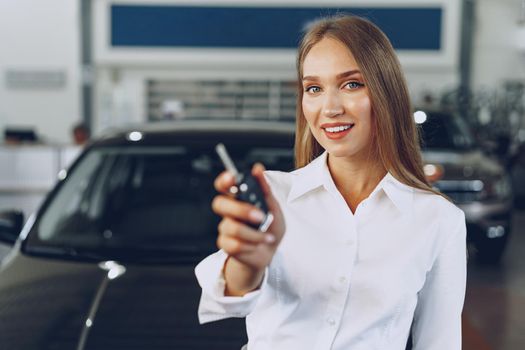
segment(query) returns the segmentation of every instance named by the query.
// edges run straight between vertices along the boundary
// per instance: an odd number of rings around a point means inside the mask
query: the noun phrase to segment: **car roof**
[[[122,145],[137,144],[130,139],[133,132],[135,136],[140,136],[140,144],[144,145],[159,144],[171,144],[175,138],[191,139],[197,136],[201,139],[207,138],[218,139],[241,138],[245,139],[256,138],[274,138],[279,139],[288,138],[293,138],[295,130],[295,126],[294,122],[280,121],[240,120],[230,120],[199,119],[195,120],[185,120],[160,122],[156,122],[125,127],[106,131],[102,136],[92,142],[91,147],[114,145]]]

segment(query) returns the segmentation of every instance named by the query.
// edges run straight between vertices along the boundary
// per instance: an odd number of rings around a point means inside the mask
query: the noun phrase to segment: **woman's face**
[[[372,113],[368,90],[364,83],[362,75],[353,55],[347,47],[339,41],[331,38],[324,38],[311,49],[304,59],[302,80],[303,90],[302,106],[304,115],[311,131],[316,140],[330,155],[355,159],[368,156],[372,137]]]

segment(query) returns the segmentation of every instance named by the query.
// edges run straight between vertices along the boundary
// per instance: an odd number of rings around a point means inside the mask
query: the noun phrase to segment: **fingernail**
[[[265,217],[265,216],[261,211],[257,210],[251,210],[249,213],[249,218],[257,222],[262,222]]]
[[[276,239],[274,235],[272,234],[265,234],[265,238],[264,236],[265,242],[270,243],[274,243]]]

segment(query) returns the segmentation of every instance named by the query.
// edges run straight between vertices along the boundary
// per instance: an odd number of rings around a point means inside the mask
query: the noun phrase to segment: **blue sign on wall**
[[[366,17],[378,25],[388,36],[396,49],[407,50],[441,50],[442,11],[440,7],[427,8],[336,8],[228,7],[153,6],[149,5],[111,5],[111,46],[116,47],[179,47],[234,48],[296,48],[303,29],[307,23],[317,18],[338,13],[350,13]]]

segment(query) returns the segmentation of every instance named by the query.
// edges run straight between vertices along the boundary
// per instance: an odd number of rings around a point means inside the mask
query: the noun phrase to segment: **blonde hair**
[[[419,143],[419,136],[412,113],[409,95],[402,69],[392,46],[385,34],[375,25],[368,20],[355,16],[338,16],[325,18],[313,23],[304,36],[298,49],[297,64],[298,81],[295,152],[295,162],[297,168],[305,166],[322,153],[323,149],[313,136],[306,122],[302,108],[303,91],[302,87],[303,63],[311,48],[325,37],[336,39],[345,45],[352,53],[359,67],[368,90],[372,108],[372,135],[375,139],[373,153],[385,169],[401,182],[413,187],[437,193],[429,184],[423,172]]]

